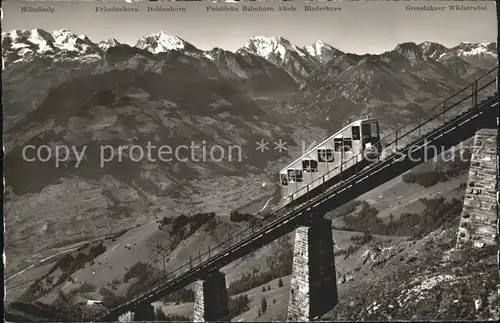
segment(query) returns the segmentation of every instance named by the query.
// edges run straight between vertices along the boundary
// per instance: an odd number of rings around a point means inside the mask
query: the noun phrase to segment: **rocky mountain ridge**
[[[93,42],[85,35],[77,35],[66,28],[49,32],[42,29],[14,30],[2,33],[2,42],[4,65],[7,66],[13,63],[28,60],[37,57],[48,57],[56,59],[73,59],[77,58],[96,59],[102,58],[106,51],[111,47],[123,46],[120,42],[112,38],[105,41]],[[273,37],[255,36],[250,39],[238,50],[234,54],[252,54],[263,58],[275,65],[283,68],[299,82],[313,74],[318,65],[325,64],[346,54],[342,51],[319,40],[312,44],[302,47],[296,45],[284,37]],[[496,58],[497,47],[496,43],[475,43],[463,42],[455,47],[449,48],[434,42],[423,42],[418,45],[414,43],[406,43],[398,44],[395,49],[376,56],[382,56],[389,52],[404,52],[415,57],[415,52],[420,52],[424,58],[431,58],[437,61],[448,61],[450,57],[462,59],[471,64],[478,67],[490,66]],[[177,36],[161,32],[143,36],[136,42],[135,47],[156,54],[172,51],[180,51],[199,57],[212,58],[211,53],[218,48],[206,51],[200,50],[196,46]]]

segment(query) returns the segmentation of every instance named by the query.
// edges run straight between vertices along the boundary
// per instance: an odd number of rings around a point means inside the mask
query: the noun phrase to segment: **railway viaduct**
[[[140,312],[144,306],[195,281],[195,304],[194,321],[229,321],[229,314],[225,276],[219,269],[231,262],[263,246],[285,234],[295,230],[293,263],[287,321],[311,321],[332,309],[338,302],[331,223],[322,216],[329,211],[349,201],[416,166],[424,161],[423,157],[432,158],[434,149],[427,150],[430,144],[448,149],[475,135],[474,144],[476,148],[472,155],[467,188],[459,230],[457,234],[457,248],[469,244],[475,247],[498,243],[498,153],[497,118],[500,113],[497,83],[498,68],[496,68],[441,103],[417,123],[396,129],[395,133],[382,138],[385,147],[393,145],[395,153],[377,161],[359,165],[342,174],[342,180],[334,179],[323,180],[322,185],[308,192],[292,207],[277,209],[271,216],[232,236],[228,240],[197,255],[195,260],[182,265],[174,271],[153,279],[143,294],[137,295],[115,308],[104,311],[96,321],[116,321],[119,316],[127,312]]]

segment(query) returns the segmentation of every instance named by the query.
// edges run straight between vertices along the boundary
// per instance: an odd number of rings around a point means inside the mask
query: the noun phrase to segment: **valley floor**
[[[467,168],[459,173],[425,187],[417,183],[409,183],[398,177],[361,196],[357,200],[333,210],[326,217],[332,219],[335,258],[339,303],[333,310],[323,316],[325,320],[445,320],[458,319],[477,320],[498,318],[498,270],[495,250],[455,250],[456,233],[467,176]],[[145,283],[150,274],[172,269],[209,245],[215,244],[247,226],[248,222],[234,222],[230,217],[206,213],[184,218],[165,218],[132,228],[120,235],[90,244],[75,251],[59,250],[71,256],[59,256],[57,260],[51,259],[7,281],[7,293],[26,302],[39,302],[67,306],[76,300],[99,299],[116,302]],[[288,234],[222,268],[231,298],[232,322],[286,320],[293,251],[293,234]],[[179,320],[193,318],[194,294],[190,285],[177,295],[156,301],[153,305],[168,318]],[[413,174],[440,174],[440,167],[412,169]],[[270,198],[261,196],[255,203],[248,204],[249,209],[261,208]],[[247,304],[238,303],[238,299],[249,299]],[[261,307],[264,301],[267,305],[265,310]],[[169,257],[162,258],[166,250]]]

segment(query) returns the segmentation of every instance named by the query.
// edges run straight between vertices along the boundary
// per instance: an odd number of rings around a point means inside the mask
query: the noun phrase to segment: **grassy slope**
[[[372,240],[360,246],[349,256],[341,255],[341,250],[346,250],[355,243],[350,239],[354,236],[363,236],[358,232],[333,230],[335,245],[338,288],[341,299],[340,305],[325,318],[366,318],[372,314],[378,319],[398,318],[403,319],[411,319],[414,314],[408,317],[410,302],[405,310],[392,311],[394,304],[387,303],[384,311],[380,311],[381,296],[363,297],[365,289],[371,292],[370,285],[379,287],[375,290],[380,296],[384,294],[383,286],[394,283],[392,293],[410,290],[404,284],[412,284],[416,286],[424,280],[431,279],[434,275],[425,269],[425,265],[433,261],[433,257],[441,257],[445,254],[457,254],[449,251],[455,236],[452,228],[443,232],[439,230],[420,240],[412,240],[408,237],[394,237],[374,235]],[[87,266],[72,275],[78,281],[86,281],[99,286],[104,286],[113,279],[122,279],[126,267],[138,261],[153,258],[154,251],[159,241],[166,246],[169,242],[169,235],[158,229],[158,224],[152,223],[132,230],[107,245],[108,249],[99,258],[100,265]],[[398,177],[363,195],[358,199],[367,201],[379,211],[378,217],[386,218],[389,213],[420,212],[424,207],[418,198],[453,197],[463,196],[465,190],[459,186],[467,180],[466,172],[455,177],[426,189],[419,185],[405,183]],[[271,291],[262,292],[262,285],[245,292],[250,299],[249,310],[232,319],[233,321],[262,320],[274,320],[285,319],[288,299],[289,276],[282,278],[285,286],[278,288],[276,279],[266,284],[271,286]],[[213,233],[202,228],[175,248],[167,265],[169,269],[181,262],[188,260],[190,255],[197,254],[198,249],[204,248],[210,243],[222,238],[229,232],[233,232],[243,225],[229,222],[225,217]],[[226,280],[228,285],[240,277],[243,273],[255,271],[260,272],[265,271],[269,265],[269,259],[275,257],[278,251],[277,244],[272,243],[230,264],[221,270],[226,273]],[[157,303],[166,313],[192,317],[193,303],[175,304],[165,304]],[[451,267],[468,266],[457,257],[455,261],[441,260],[443,271],[458,270]],[[411,272],[415,262],[422,263],[423,269],[416,277],[413,273],[406,276],[398,272],[406,270]],[[266,296],[268,307],[267,312],[258,317],[261,296]],[[342,222],[342,217],[334,211],[327,216],[334,219],[335,224]],[[126,292],[127,284],[121,284],[114,292],[119,295]],[[432,163],[427,163],[412,171],[424,171],[430,167],[436,168]],[[68,283],[62,289],[67,291],[76,286]],[[434,278],[441,282],[449,278],[444,272],[442,278]],[[423,312],[416,316],[422,318],[432,318]],[[443,308],[450,315],[451,308],[445,304]],[[481,265],[476,269],[487,270],[488,265]],[[129,243],[133,250],[127,250],[123,247]],[[100,298],[97,293],[88,296]],[[59,288],[55,288],[52,294],[56,293]],[[161,260],[157,265],[161,267]]]
[[[454,250],[454,246],[456,239],[455,229],[437,231],[420,240],[413,242],[406,247],[381,256],[377,255],[367,262],[367,266],[371,266],[369,273],[350,283],[341,295],[338,306],[322,318],[328,320],[389,320],[393,319],[408,320],[455,320],[459,319],[480,320],[498,318],[498,300],[497,287],[499,282],[496,256],[493,249],[477,252]],[[476,308],[475,303],[481,301],[481,306]]]

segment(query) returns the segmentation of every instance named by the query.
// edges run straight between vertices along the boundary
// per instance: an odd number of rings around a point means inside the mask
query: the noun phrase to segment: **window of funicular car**
[[[342,148],[342,138],[334,138],[334,149],[335,151],[340,152]]]
[[[362,132],[364,140],[366,138],[370,138],[371,134],[371,125],[366,123],[365,122],[362,126]]]
[[[343,142],[344,151],[350,151],[352,148],[352,140],[349,138],[345,138],[344,137]]]
[[[321,148],[317,150],[318,158],[318,162],[332,162],[334,161],[334,157],[333,150],[329,148]],[[339,151],[340,149],[341,144],[340,142]],[[316,163],[316,168],[317,166],[317,161]]]
[[[300,170],[296,169],[295,172],[295,181],[298,182],[302,182],[303,180],[303,174],[302,170]]]
[[[281,174],[281,185],[283,186],[287,186],[288,184],[288,178],[287,174]]]
[[[309,168],[310,166],[309,160],[305,159],[306,160],[302,160],[302,168],[305,169]]]
[[[318,161],[314,160],[307,160],[307,159],[302,161],[302,168],[304,172],[317,172],[318,166]]]
[[[305,172],[317,172],[318,170],[318,162],[313,159],[310,159],[309,161],[308,159],[306,165],[304,165],[304,163],[306,160],[302,161],[302,168],[304,171]]]
[[[361,139],[360,130],[359,126],[352,126],[352,139],[355,140],[359,140]]]
[[[371,132],[371,137],[373,138],[377,138],[379,137],[378,124],[379,123],[375,122],[370,124]]]
[[[302,182],[303,180],[303,175],[302,170],[298,169],[288,169],[287,171],[288,177],[288,181],[291,182]]]

